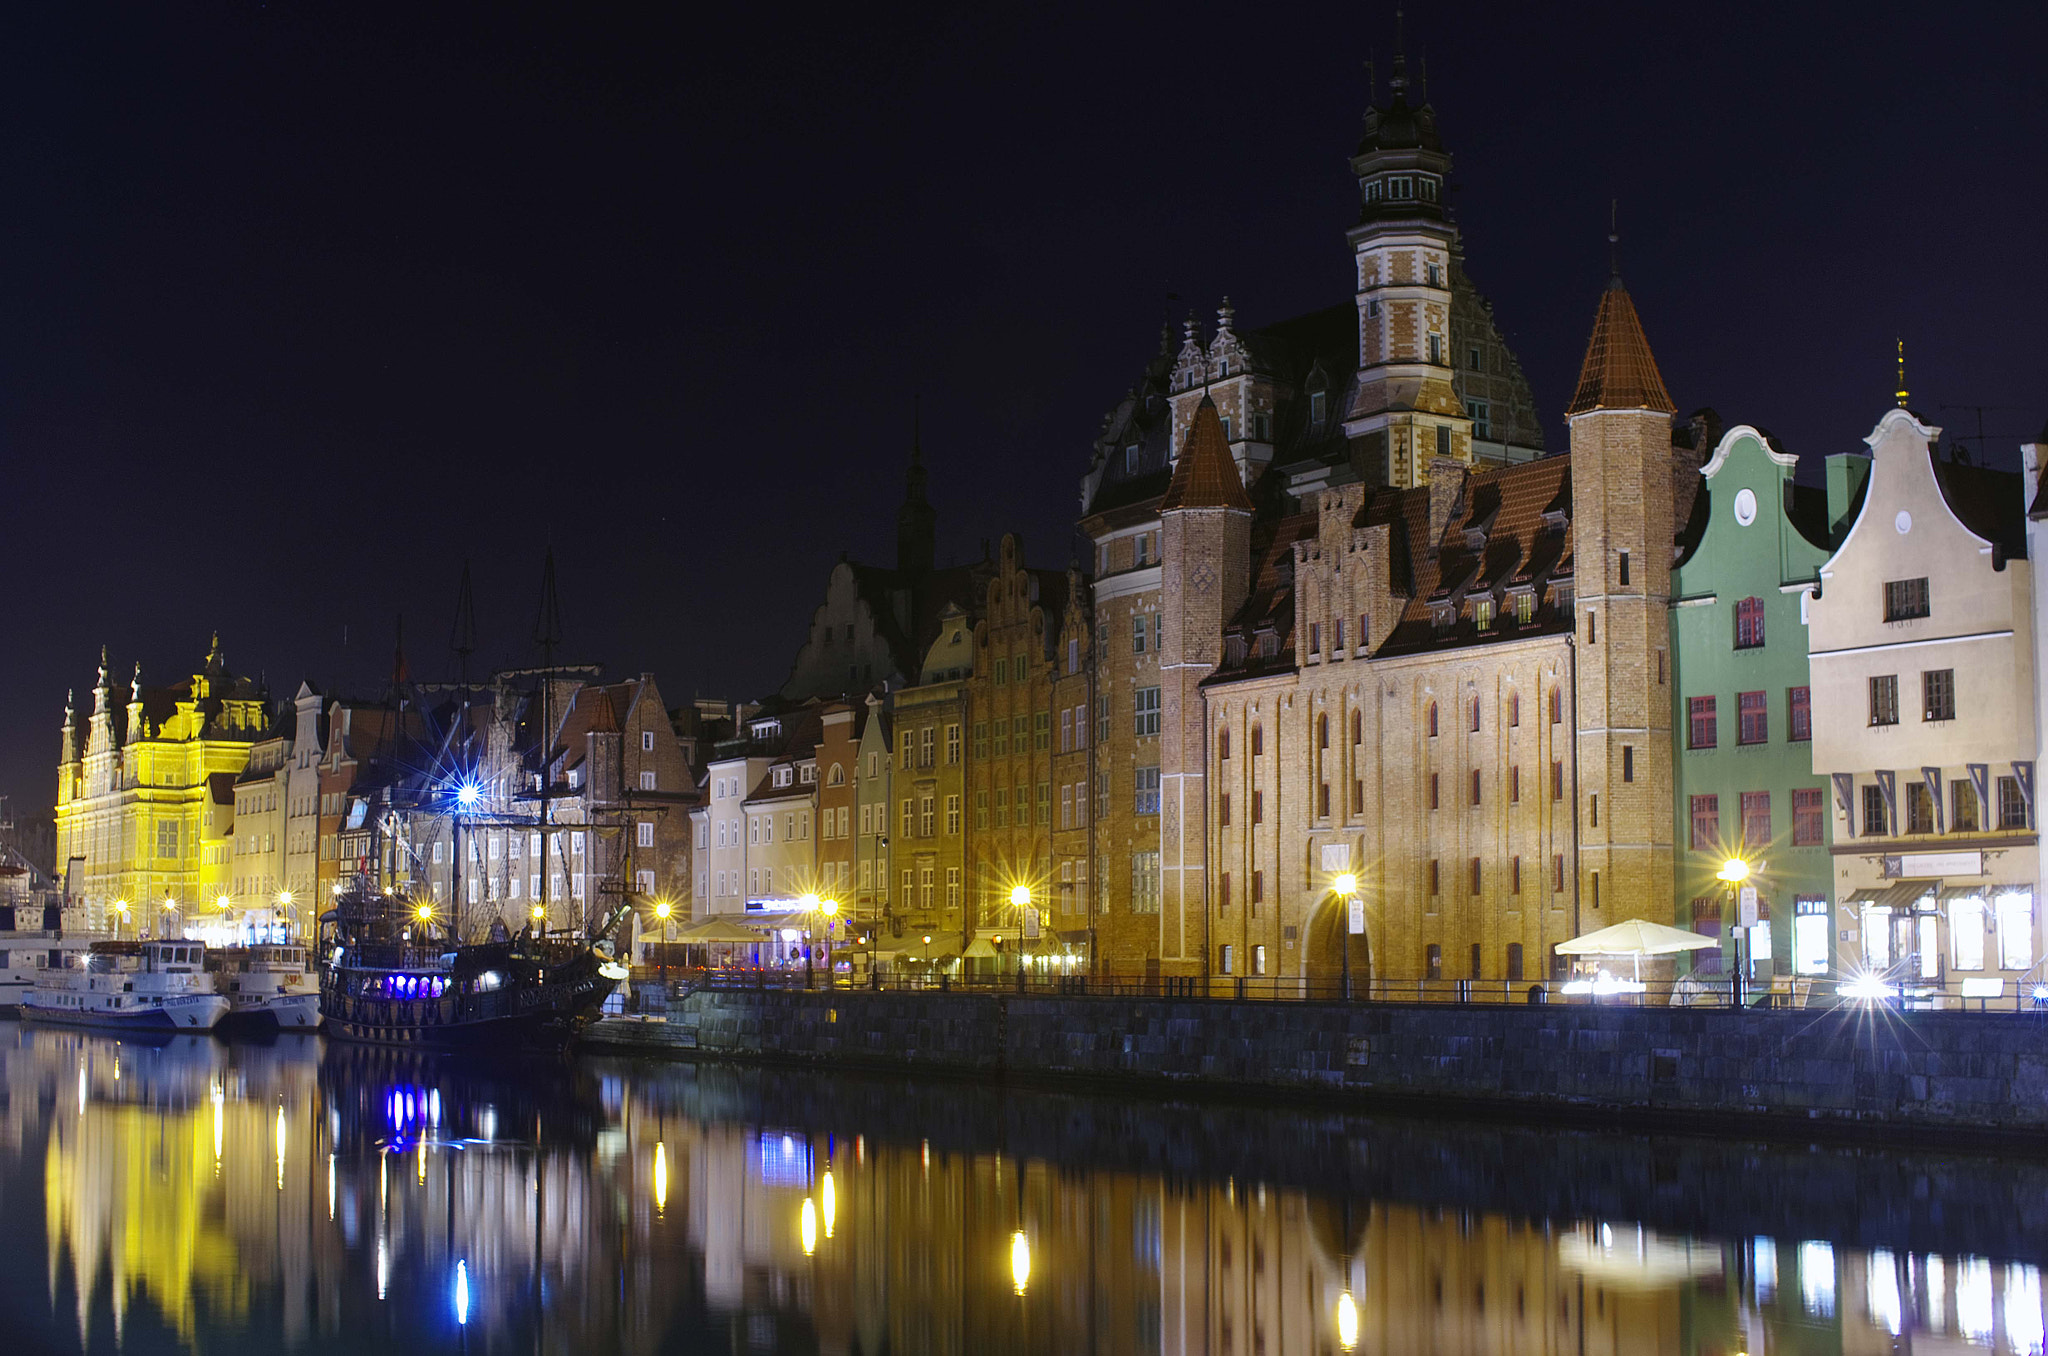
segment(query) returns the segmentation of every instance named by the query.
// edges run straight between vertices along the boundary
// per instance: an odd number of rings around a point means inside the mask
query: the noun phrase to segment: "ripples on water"
[[[1166,1105],[948,1084],[604,1059],[499,1066],[294,1040],[238,1047],[190,1037],[151,1047],[10,1024],[0,1028],[0,1297],[12,1351],[562,1352],[1099,1353],[1597,1353],[2042,1352],[2048,1173],[2037,1162],[1455,1126],[1299,1112]]]

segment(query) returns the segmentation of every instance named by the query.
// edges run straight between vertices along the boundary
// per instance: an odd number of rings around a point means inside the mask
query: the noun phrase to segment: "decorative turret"
[[[1418,108],[1409,105],[1405,61],[1397,43],[1390,103],[1369,105],[1364,134],[1350,162],[1361,189],[1359,222],[1347,233],[1354,252],[1359,333],[1359,389],[1343,425],[1348,436],[1364,441],[1365,474],[1401,488],[1424,483],[1435,458],[1472,461],[1472,424],[1454,383],[1452,345],[1452,269],[1462,246],[1444,200],[1451,160],[1438,135],[1434,111],[1425,100]]]
[[[145,719],[140,666],[138,660],[135,665],[130,685],[131,694],[127,709],[127,717],[124,744],[133,744],[142,739],[145,733]]]
[[[1158,509],[1162,515],[1178,510],[1205,509],[1225,509],[1248,513],[1254,508],[1228,446],[1214,400],[1204,397],[1197,409],[1185,447],[1175,466],[1171,481]]]

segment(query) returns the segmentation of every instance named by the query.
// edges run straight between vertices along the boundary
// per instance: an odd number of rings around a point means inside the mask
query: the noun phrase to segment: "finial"
[[[1197,339],[1198,326],[1194,311],[1190,309],[1183,323],[1183,337],[1184,343],[1195,343]]]
[[[1368,92],[1368,107],[1376,104],[1377,94],[1376,67],[1374,56],[1369,52],[1368,56],[1364,63],[1364,68],[1367,76]]]
[[[1226,295],[1222,300],[1218,313],[1219,332],[1231,330],[1234,322],[1234,308]]]
[[[67,693],[65,705],[66,724],[72,723],[74,718],[75,704],[75,689],[67,689]]]
[[[1610,230],[1608,237],[1610,248],[1610,290],[1618,290],[1621,286],[1618,249],[1618,199],[1610,199]]]
[[[1407,84],[1405,66],[1404,10],[1398,7],[1396,13],[1397,25],[1396,48],[1393,61],[1393,74],[1390,80],[1390,92],[1396,100],[1404,97]]]
[[[1903,339],[1897,340],[1897,388],[1895,394],[1898,408],[1906,408],[1909,393],[1906,387]]]

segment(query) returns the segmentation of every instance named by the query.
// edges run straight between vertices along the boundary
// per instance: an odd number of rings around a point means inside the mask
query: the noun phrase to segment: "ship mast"
[[[541,891],[542,933],[546,931],[550,902],[549,897],[555,848],[551,820],[551,806],[554,793],[552,766],[553,737],[552,696],[555,653],[561,639],[555,563],[551,543],[546,549],[540,602],[534,632],[534,640],[541,650],[542,660],[540,677],[541,715],[537,736],[541,778],[539,826],[542,857],[540,879]]]

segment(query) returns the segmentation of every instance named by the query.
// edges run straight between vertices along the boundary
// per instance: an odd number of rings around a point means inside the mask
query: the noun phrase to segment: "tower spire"
[[[545,552],[541,596],[533,636],[534,642],[542,648],[545,662],[551,666],[553,659],[553,650],[562,643],[555,561],[550,543]]]
[[[1610,248],[1610,289],[1617,289],[1621,288],[1618,247],[1618,199],[1610,199],[1610,230],[1608,236]]]
[[[1906,385],[1903,341],[1902,337],[1897,340],[1897,380],[1895,394],[1896,402],[1899,408],[1906,408],[1909,395]]]
[[[1405,66],[1405,16],[1403,8],[1397,7],[1396,16],[1397,29],[1395,50],[1393,57],[1393,73],[1390,79],[1390,93],[1396,101],[1404,99],[1407,86]]]
[[[921,438],[921,396],[913,396],[913,431],[910,463],[907,470],[905,498],[898,512],[897,569],[902,572],[919,575],[931,572],[935,558],[935,513],[926,497],[927,473],[922,461]]]

